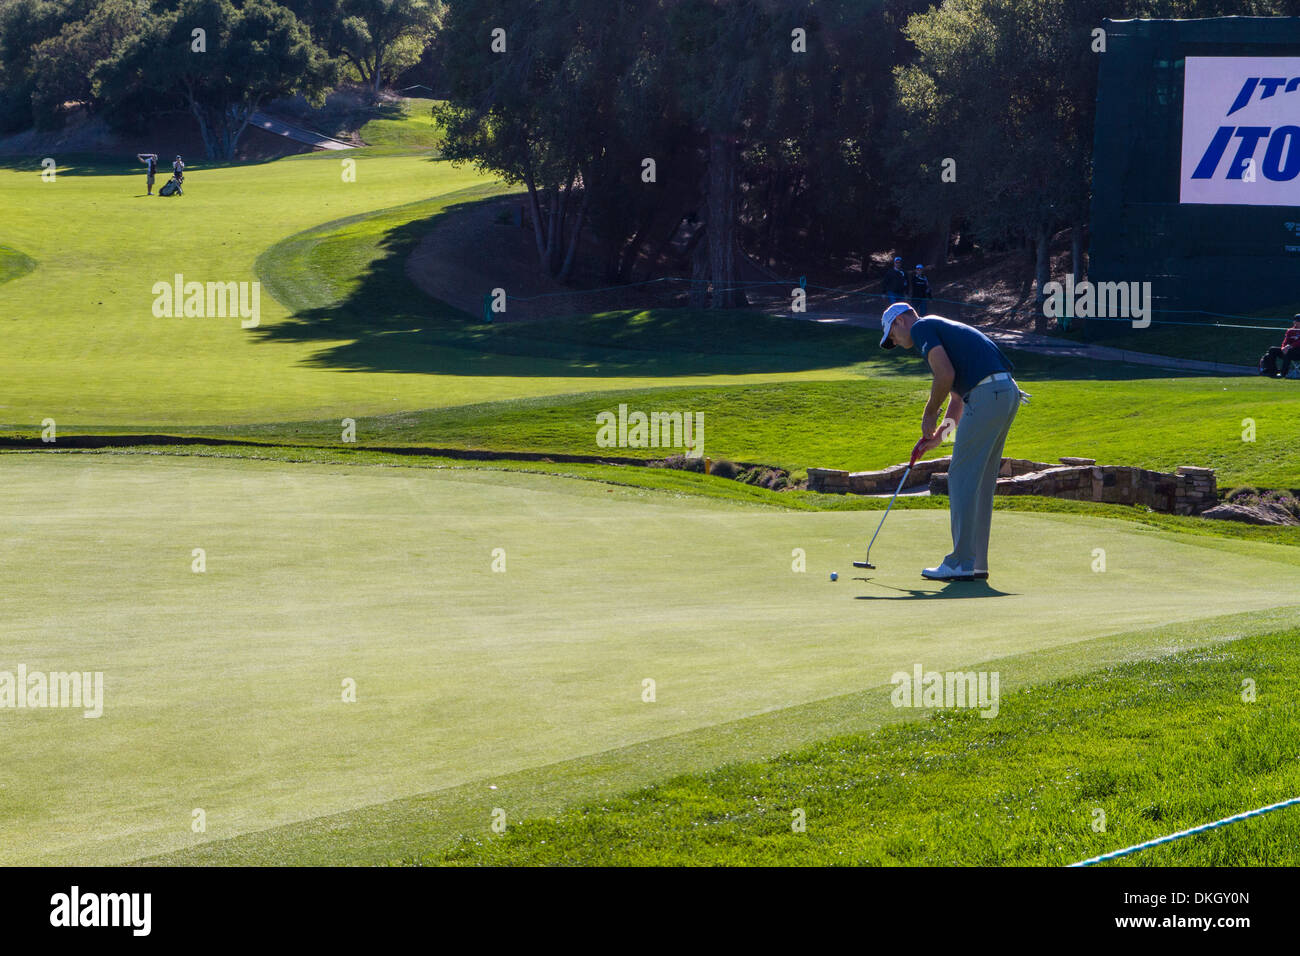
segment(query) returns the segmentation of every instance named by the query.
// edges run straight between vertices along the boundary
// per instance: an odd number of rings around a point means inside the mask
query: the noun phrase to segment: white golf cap
[[[880,343],[881,348],[888,349],[893,348],[895,344],[888,340],[893,322],[899,316],[913,309],[909,303],[900,302],[889,306],[882,315],[882,337]]]

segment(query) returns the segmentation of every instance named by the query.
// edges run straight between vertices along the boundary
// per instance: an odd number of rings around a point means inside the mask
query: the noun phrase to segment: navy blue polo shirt
[[[953,391],[964,397],[975,385],[988,375],[1000,372],[1010,372],[1013,366],[991,339],[973,327],[938,316],[929,316],[915,321],[910,330],[914,345],[923,357],[936,345],[943,347],[955,371]]]

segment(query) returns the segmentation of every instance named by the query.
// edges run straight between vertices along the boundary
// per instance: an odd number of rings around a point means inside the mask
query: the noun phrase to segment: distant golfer
[[[921,318],[909,303],[903,302],[889,306],[883,314],[882,348],[915,348],[925,357],[933,373],[931,393],[922,418],[923,453],[940,445],[946,432],[939,428],[941,405],[948,398],[947,418],[957,430],[948,479],[953,550],[937,567],[922,570],[923,578],[942,581],[984,579],[989,577],[988,551],[994,494],[1007,435],[1021,403],[1029,401],[1009,373],[1012,366],[993,341],[970,326],[935,315]]]
[[[147,165],[147,194],[152,196],[152,190],[154,183],[157,170],[157,154],[151,153],[137,154],[138,159]]]
[[[185,166],[180,155],[177,155],[173,163],[174,177],[178,184],[183,184]]]

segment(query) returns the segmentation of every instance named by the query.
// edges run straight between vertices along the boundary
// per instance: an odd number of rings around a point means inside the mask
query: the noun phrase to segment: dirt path
[[[1255,375],[1258,371],[1252,367],[1170,357],[1104,346],[1075,343],[1035,333],[980,325],[981,330],[1000,345],[1047,356],[1075,358],[1087,358],[1099,361],[1120,362],[1161,368],[1229,375]],[[783,317],[792,317],[819,322],[851,325],[879,329],[882,324],[878,314],[811,312],[794,316],[782,312]]]
[[[323,150],[347,150],[356,148],[353,144],[298,126],[286,120],[259,111],[254,113],[249,121],[250,128],[259,128],[267,132],[284,137]]]

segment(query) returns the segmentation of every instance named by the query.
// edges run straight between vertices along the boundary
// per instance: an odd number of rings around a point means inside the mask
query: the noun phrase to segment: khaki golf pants
[[[969,570],[987,570],[989,541],[995,488],[1000,468],[1004,445],[1020,404],[1020,391],[1014,380],[1004,379],[977,386],[967,395],[964,411],[956,432],[954,449],[948,475],[953,552],[944,560],[951,567],[962,567]]]

